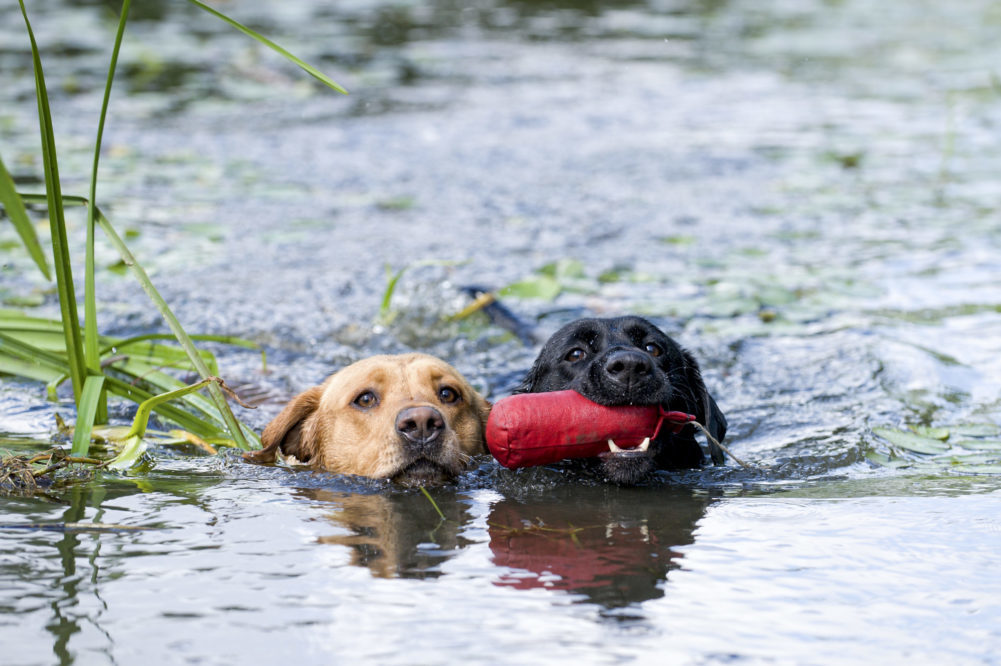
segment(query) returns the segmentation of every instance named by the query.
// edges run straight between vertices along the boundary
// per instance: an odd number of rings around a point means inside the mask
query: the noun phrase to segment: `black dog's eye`
[[[648,343],[644,346],[644,350],[649,354],[654,357],[660,356],[663,352],[660,346],[653,343]]]
[[[377,396],[372,391],[365,391],[356,397],[352,404],[362,409],[370,409],[376,406],[379,401]]]
[[[460,398],[460,394],[453,388],[446,386],[442,386],[438,392],[438,396],[442,403],[447,404],[452,404],[458,402]]]
[[[568,362],[574,363],[578,362],[582,360],[587,356],[586,352],[582,349],[578,348],[574,348],[564,357]]]

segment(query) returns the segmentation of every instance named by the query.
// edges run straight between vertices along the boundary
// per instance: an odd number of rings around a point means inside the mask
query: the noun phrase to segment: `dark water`
[[[258,341],[270,351],[267,375],[252,352],[217,349],[226,378],[286,394],[308,387],[345,363],[375,352],[421,350],[447,358],[493,399],[506,395],[537,351],[486,320],[446,321],[469,302],[462,286],[503,287],[564,259],[556,301],[509,298],[507,304],[545,333],[581,314],[645,313],[693,351],[731,425],[728,442],[756,471],[731,466],[665,476],[640,489],[605,487],[546,468],[509,473],[486,460],[458,484],[432,492],[445,520],[422,494],[335,476],[244,465],[237,457],[158,449],[153,471],[0,500],[3,525],[99,522],[149,530],[0,529],[0,635],[5,663],[268,663],[291,657],[312,662],[447,663],[662,663],[998,663],[1001,659],[999,434],[982,425],[1001,423],[1001,229],[997,175],[1001,169],[1001,11],[991,2],[624,2],[338,3],[336,10],[305,2],[262,3],[240,0],[222,8],[320,67],[353,92],[348,98],[325,91],[293,67],[183,2],[135,8],[112,108],[98,197],[189,331],[237,334]],[[52,93],[65,191],[83,194],[114,17],[108,3],[43,3],[30,9]],[[30,62],[16,4],[2,0],[0,155],[25,189],[41,187]],[[38,385],[7,379],[0,383],[1,448],[24,451],[49,445],[57,412],[73,420],[69,402],[49,403]],[[121,334],[161,330],[158,318],[129,276],[108,269],[99,278],[102,330]],[[2,302],[51,316],[55,299],[0,224]],[[951,427],[948,455],[915,454],[872,433],[906,424]],[[378,319],[387,267],[405,272],[386,318]],[[261,428],[279,407],[270,404],[239,416]],[[103,246],[101,263],[114,268],[114,252]]]

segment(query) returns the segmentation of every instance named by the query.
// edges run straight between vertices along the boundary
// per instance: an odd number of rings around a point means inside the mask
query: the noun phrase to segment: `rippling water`
[[[393,4],[367,0],[324,10],[306,2],[241,2],[223,8],[315,63],[353,92],[339,98],[186,4],[136,8],[112,106],[99,197],[188,329],[253,337],[269,349],[268,375],[254,354],[218,349],[224,375],[286,395],[314,384],[339,366],[371,353],[414,349],[443,355],[495,400],[510,391],[537,351],[486,320],[446,321],[468,302],[463,285],[498,287],[531,277],[557,258],[577,260],[555,301],[509,299],[506,304],[546,333],[579,314],[645,313],[693,351],[731,425],[728,443],[757,470],[728,467],[666,475],[641,488],[610,488],[548,468],[507,472],[486,459],[456,486],[432,492],[444,520],[422,494],[377,483],[243,464],[235,456],[156,450],[157,466],[145,477],[110,477],[0,502],[0,631],[5,663],[270,662],[285,659],[395,663],[845,662],[995,663],[1001,660],[1001,583],[996,576],[1001,490],[994,434],[935,459],[889,443],[871,430],[908,424],[952,427],[1001,422],[1001,294],[998,223],[1000,14],[993,3],[864,2],[516,2]],[[83,192],[113,16],[104,3],[48,3],[30,9],[52,89],[65,191]],[[0,27],[0,156],[25,189],[39,186],[33,87],[22,27],[12,20]],[[5,378],[0,385],[0,448],[22,451],[49,446],[57,413],[72,419],[70,402],[46,402],[43,387]],[[110,270],[99,276],[102,330],[121,334],[159,330],[160,322],[130,279]],[[4,225],[0,297],[7,306],[38,299],[32,314],[53,314],[54,297],[36,275]],[[376,322],[387,273],[429,258],[457,263],[408,269],[393,299],[393,319]],[[240,416],[261,428],[281,405],[276,402]],[[72,525],[91,521],[125,527],[104,532]]]

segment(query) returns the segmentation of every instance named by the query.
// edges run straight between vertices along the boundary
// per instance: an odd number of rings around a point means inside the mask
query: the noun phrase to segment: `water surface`
[[[253,338],[269,350],[268,375],[254,353],[217,349],[226,378],[288,396],[346,363],[375,352],[417,350],[441,355],[495,400],[511,391],[537,350],[486,319],[446,320],[469,302],[463,286],[504,287],[563,259],[556,300],[508,299],[507,304],[544,334],[579,315],[647,314],[694,353],[731,426],[727,441],[756,471],[731,466],[661,476],[642,488],[612,488],[550,468],[508,472],[486,459],[457,485],[432,492],[445,520],[422,494],[360,480],[244,464],[235,456],[158,449],[153,471],[0,499],[0,548],[0,639],[11,664],[165,662],[377,661],[383,663],[855,662],[998,663],[1001,585],[996,575],[1001,506],[995,435],[959,436],[965,425],[1001,423],[1001,283],[998,278],[999,60],[997,7],[983,0],[948,6],[927,2],[511,2],[398,4],[368,0],[326,9],[304,2],[239,2],[223,8],[321,67],[353,92],[340,98],[231,30],[183,4],[136,8],[109,123],[99,199],[189,330]],[[114,16],[106,3],[47,3],[30,9],[52,89],[65,191],[83,192]],[[10,20],[1,27],[0,155],[25,189],[40,188],[32,78],[21,25]],[[57,433],[56,412],[72,420],[71,402],[48,403],[38,385],[5,378],[0,385],[0,426],[6,450],[42,449]],[[162,330],[158,318],[107,247],[100,248],[101,327],[112,335]],[[2,226],[4,254],[0,299],[51,316],[56,303]],[[908,424],[951,427],[950,453],[936,458],[896,446],[872,431]],[[412,267],[401,279],[389,319],[378,320],[387,273],[428,259],[452,263]],[[261,428],[281,405],[276,401],[240,417]],[[98,531],[64,526],[82,521],[146,528]]]

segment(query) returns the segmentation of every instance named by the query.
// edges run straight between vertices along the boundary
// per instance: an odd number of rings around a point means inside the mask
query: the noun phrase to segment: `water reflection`
[[[542,588],[584,594],[587,600],[608,608],[617,608],[664,596],[662,584],[670,571],[681,566],[681,554],[675,549],[694,542],[693,531],[712,499],[683,488],[658,490],[563,487],[529,502],[506,498],[493,506],[489,518],[490,547],[495,565],[505,569],[495,584],[520,589]]]
[[[491,560],[497,568],[494,585],[522,590],[541,588],[578,594],[609,610],[661,597],[668,573],[682,565],[678,547],[694,543],[693,531],[713,497],[684,488],[630,489],[565,485],[528,498],[508,496],[491,505],[486,519]],[[443,564],[477,541],[469,535],[474,519],[470,498],[458,491],[436,491],[433,499],[446,518],[441,517],[428,499],[418,493],[353,494],[308,488],[301,491],[310,499],[337,507],[322,517],[338,531],[317,537],[319,543],[348,547],[351,565],[365,568],[379,578],[435,578],[444,575]]]
[[[337,533],[318,536],[318,543],[341,545],[350,548],[352,565],[368,568],[375,577],[434,578],[442,575],[441,565],[473,542],[462,535],[463,528],[472,520],[467,505],[456,492],[436,491],[434,504],[421,494],[412,492],[389,492],[377,494],[359,494],[341,493],[318,489],[303,490],[310,499],[336,505],[336,509],[324,518],[339,529]],[[444,519],[438,514],[435,505],[442,511]]]
[[[100,625],[101,608],[107,610],[98,585],[101,573],[98,563],[102,543],[100,539],[86,540],[80,532],[66,530],[58,538],[49,533],[33,533],[17,540],[17,549],[35,563],[31,567],[34,571],[15,571],[25,567],[24,560],[10,568],[7,563],[0,571],[0,579],[36,580],[30,587],[33,591],[24,593],[15,608],[20,612],[30,611],[39,602],[37,609],[47,607],[50,611],[44,623],[45,630],[51,634],[51,652],[57,664],[72,664],[77,650],[71,645],[82,632],[95,630],[107,638],[105,645],[111,646],[110,636]],[[107,492],[99,486],[76,486],[71,488],[60,498],[67,503],[59,521],[52,521],[53,525],[84,522],[89,512],[87,507],[99,507]],[[104,511],[98,508],[89,521],[100,522]],[[56,564],[55,570],[48,569],[46,564]]]

